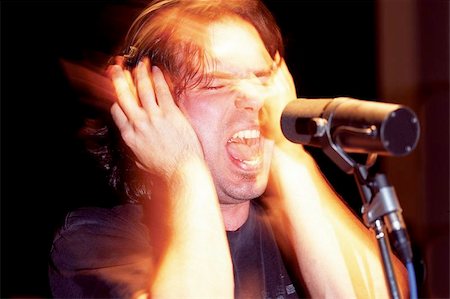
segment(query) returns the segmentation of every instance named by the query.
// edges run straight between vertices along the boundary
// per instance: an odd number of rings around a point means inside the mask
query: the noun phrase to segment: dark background
[[[53,234],[68,210],[81,205],[96,202],[102,193],[103,182],[92,161],[84,154],[77,136],[85,109],[71,89],[59,65],[59,58],[82,59],[94,51],[110,54],[118,38],[122,37],[135,9],[127,1],[1,1],[1,292],[0,297],[51,297],[47,280],[47,260]],[[401,92],[391,101],[410,104],[418,114],[422,126],[421,137],[418,147],[410,157],[379,158],[377,165],[394,182],[410,232],[416,261],[420,297],[448,298],[448,264],[449,176],[448,141],[449,135],[448,52],[448,0],[426,1],[397,1],[413,11],[413,26],[399,22],[397,26],[413,34],[413,43],[417,49],[410,64],[397,66],[395,54],[391,66],[401,70],[414,65],[418,75],[413,78],[414,91],[404,98]],[[380,34],[380,11],[391,10],[386,1],[265,1],[273,12],[283,31],[287,47],[286,59],[296,82],[299,97],[329,97],[346,96],[369,100],[383,100],[382,96],[389,95],[389,88],[382,84],[386,70],[380,61],[380,42],[392,46],[399,58],[410,50],[402,45],[402,36]],[[309,149],[333,185],[355,211],[359,210],[361,203],[353,178],[343,173],[317,149]],[[392,13],[392,22],[403,19],[403,14]],[[406,10],[393,7],[393,12]],[[392,86],[400,85],[393,79]]]

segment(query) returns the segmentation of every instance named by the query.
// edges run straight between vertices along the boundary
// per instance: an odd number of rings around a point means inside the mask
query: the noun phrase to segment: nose
[[[259,87],[253,84],[241,84],[240,88],[237,91],[237,96],[235,99],[235,107],[241,109],[258,112],[264,105],[265,100],[266,96],[263,90],[264,88]]]
[[[236,100],[235,99],[235,104],[236,108],[254,111],[258,111],[263,107],[264,103],[264,99],[261,98],[263,97],[256,97],[238,96]]]

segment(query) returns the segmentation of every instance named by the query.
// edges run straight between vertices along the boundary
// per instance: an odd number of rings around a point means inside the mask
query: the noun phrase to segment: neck
[[[235,231],[241,227],[244,224],[248,217],[249,213],[250,201],[244,201],[246,202],[235,204],[220,204],[220,207],[224,221],[225,229],[228,231]]]

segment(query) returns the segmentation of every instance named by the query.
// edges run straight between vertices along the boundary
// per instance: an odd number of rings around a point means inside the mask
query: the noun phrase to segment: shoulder
[[[143,214],[142,207],[138,205],[125,204],[110,209],[93,207],[78,209],[68,214],[63,225],[56,234],[53,243],[51,251],[52,257],[58,256],[60,252],[66,263],[73,258],[75,262],[82,262],[86,259],[77,260],[77,257],[87,257],[95,253],[104,260],[108,257],[142,249],[149,247],[149,241],[147,228],[142,221]]]
[[[110,208],[88,207],[78,209],[67,214],[64,224],[60,229],[59,233],[91,232],[95,234],[101,232],[113,231],[120,235],[121,232],[128,233],[133,232],[138,234],[138,230],[145,230],[145,226],[143,222],[143,209],[141,205],[135,204],[123,204]],[[94,227],[96,231],[91,231]]]
[[[104,208],[84,208],[76,210],[68,214],[63,225],[55,235],[50,254],[50,283],[54,294],[60,297],[71,296],[82,297],[87,296],[112,294],[119,295],[129,294],[143,288],[147,281],[151,268],[151,248],[147,228],[143,221],[143,206],[127,204],[108,209]],[[99,293],[91,293],[95,290]]]

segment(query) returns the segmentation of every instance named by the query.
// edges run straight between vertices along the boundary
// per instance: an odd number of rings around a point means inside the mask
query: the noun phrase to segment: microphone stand
[[[372,228],[375,234],[382,258],[386,281],[388,285],[392,298],[396,299],[401,297],[393,268],[390,254],[391,250],[386,232],[384,217],[389,217],[390,213],[395,213],[401,211],[399,203],[394,193],[388,192],[382,192],[383,188],[388,188],[386,183],[386,178],[384,174],[377,174],[374,178],[370,178],[367,174],[367,169],[364,165],[357,164],[354,170],[354,174],[358,187],[360,193],[363,200],[362,215],[364,221],[367,226]]]
[[[392,232],[396,238],[400,237],[400,240],[395,240],[394,245],[403,261],[407,261],[412,259],[412,254],[405,228],[399,229],[399,225],[403,222],[401,218],[398,214],[402,211],[393,187],[388,184],[385,175],[379,173],[374,176],[369,176],[368,169],[373,165],[378,155],[371,152],[368,156],[366,165],[358,164],[349,156],[344,151],[340,146],[332,142],[332,138],[328,134],[327,144],[322,150],[344,171],[349,174],[353,174],[363,201],[362,215],[365,225],[373,230],[380,250],[385,276],[390,292],[391,298],[400,299],[400,294],[391,258],[389,241],[385,226],[386,222],[390,225],[389,229],[395,228]],[[357,133],[368,134],[372,134],[371,127],[367,129],[362,129]],[[397,231],[401,231],[400,236]]]

